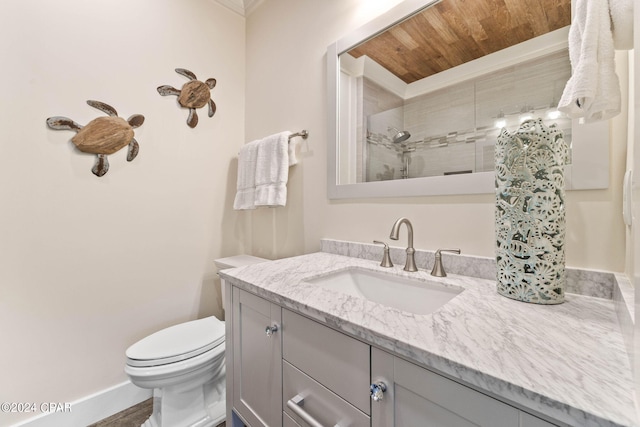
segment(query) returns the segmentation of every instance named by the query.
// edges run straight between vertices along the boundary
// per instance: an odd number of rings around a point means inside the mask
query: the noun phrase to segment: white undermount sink
[[[464,290],[462,287],[446,286],[436,282],[411,279],[358,268],[350,268],[332,273],[304,281],[327,289],[366,299],[373,302],[416,314],[430,314],[445,304]]]

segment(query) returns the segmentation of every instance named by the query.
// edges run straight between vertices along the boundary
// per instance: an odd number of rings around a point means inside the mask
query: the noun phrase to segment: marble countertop
[[[638,426],[634,407],[633,380],[628,358],[612,300],[572,294],[567,294],[565,303],[553,306],[522,303],[497,295],[495,281],[454,275],[437,279],[424,270],[413,273],[404,272],[401,266],[382,268],[374,261],[321,252],[221,271],[219,275],[233,285],[268,299],[282,306],[299,312],[378,347],[486,391],[500,399],[572,426]],[[306,280],[351,267],[356,267],[420,280],[460,286],[465,290],[432,314],[416,315],[310,284]]]

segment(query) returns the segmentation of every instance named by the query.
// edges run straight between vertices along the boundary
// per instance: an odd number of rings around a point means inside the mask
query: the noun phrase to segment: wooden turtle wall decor
[[[134,129],[142,125],[145,119],[141,114],[134,114],[126,120],[119,117],[115,109],[109,105],[98,101],[88,100],[87,104],[105,113],[109,117],[99,117],[90,121],[87,125],[83,126],[68,118],[59,116],[51,117],[46,120],[48,126],[55,130],[72,130],[78,132],[71,140],[80,151],[97,155],[97,159],[92,171],[96,176],[101,177],[106,174],[109,169],[109,164],[107,156],[114,153],[128,145],[127,161],[132,161],[137,155],[139,151],[139,145],[134,136]]]
[[[159,86],[157,90],[161,96],[174,95],[178,96],[178,103],[183,107],[189,109],[189,115],[187,121],[189,127],[194,128],[198,122],[198,116],[195,110],[203,107],[208,104],[208,116],[211,117],[216,113],[216,105],[211,98],[210,90],[214,88],[216,84],[216,78],[210,78],[203,82],[199,81],[193,72],[177,67],[176,72],[190,79],[190,81],[184,84],[180,90],[174,88],[168,85]]]

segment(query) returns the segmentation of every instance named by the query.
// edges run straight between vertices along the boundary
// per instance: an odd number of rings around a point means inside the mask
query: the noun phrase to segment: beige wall
[[[2,96],[0,119],[0,318],[3,345],[0,354],[0,402],[69,402],[124,381],[124,351],[128,346],[154,330],[189,319],[221,313],[213,259],[243,251],[245,218],[230,209],[235,187],[236,155],[244,141],[245,19],[209,0],[63,0],[54,2],[35,0],[4,0],[0,17],[0,37]],[[126,162],[126,149],[109,157],[111,170],[100,179],[90,172],[95,156],[78,153],[69,142],[73,132],[49,130],[44,123],[48,116],[63,115],[83,124],[103,114],[85,104],[86,99],[97,99],[113,105],[124,118],[138,112],[147,118],[143,126],[135,131],[141,150],[134,162]],[[172,71],[180,66],[191,70],[201,79],[216,77],[219,85],[211,92],[219,110],[212,119],[200,109],[200,123],[194,130],[186,126],[187,111],[179,108],[175,97],[160,97],[155,88],[165,83],[179,87],[188,80]],[[34,414],[14,415],[0,414],[0,426]]]
[[[632,147],[629,165],[633,172],[633,181],[632,192],[633,202],[632,211],[633,221],[629,231],[630,235],[627,256],[630,261],[626,271],[637,291],[640,286],[640,227],[638,221],[640,217],[640,149],[635,148],[640,142],[640,30],[634,30],[634,51],[630,54],[631,70],[631,86],[633,95],[631,99],[630,115],[632,119],[629,128],[631,135],[629,143]],[[634,383],[636,387],[636,408],[637,414],[640,419],[640,393],[637,392],[640,388],[640,292],[636,291],[634,297],[634,317],[633,358]],[[640,29],[640,8],[634,7],[634,29]]]
[[[253,250],[256,255],[276,258],[319,250],[320,238],[329,238],[368,242],[374,239],[388,240],[388,234],[395,219],[404,215],[412,220],[415,233],[415,246],[424,249],[460,247],[464,253],[494,257],[494,215],[492,195],[329,201],[326,194],[327,112],[325,57],[327,46],[368,21],[382,10],[400,2],[395,0],[374,2],[366,0],[275,0],[263,3],[247,20],[247,99],[246,132],[248,140],[285,129],[308,128],[311,136],[302,146],[302,162],[291,173],[289,207],[257,211],[252,215],[253,231]],[[622,115],[612,121],[611,186],[609,190],[570,192],[567,197],[567,264],[571,266],[618,271],[624,271],[625,233],[620,212],[621,184],[624,168],[626,132],[626,116]],[[404,236],[397,245],[407,244]]]

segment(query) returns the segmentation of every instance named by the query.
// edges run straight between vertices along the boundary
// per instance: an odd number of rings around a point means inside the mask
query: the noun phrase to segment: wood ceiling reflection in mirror
[[[437,73],[566,26],[571,24],[571,0],[443,0],[347,52],[356,58],[366,55],[380,64],[408,84]]]

